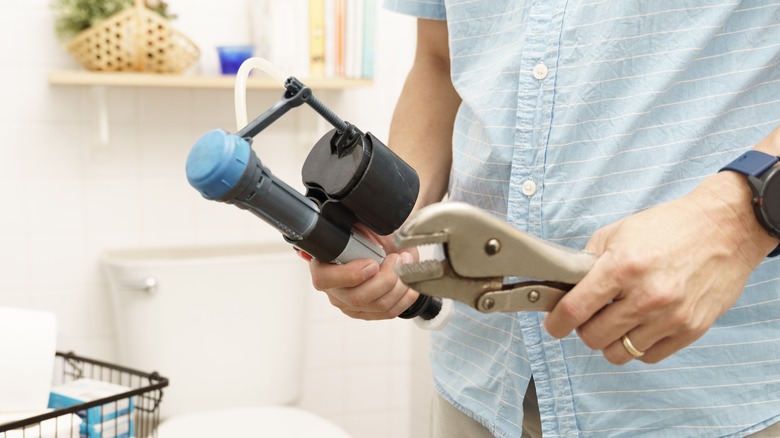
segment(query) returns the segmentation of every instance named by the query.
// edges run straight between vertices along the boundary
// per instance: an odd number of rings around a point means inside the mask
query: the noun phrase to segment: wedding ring
[[[645,354],[645,352],[639,350],[634,346],[630,340],[627,335],[623,335],[622,340],[623,345],[629,354],[635,358],[639,358]]]

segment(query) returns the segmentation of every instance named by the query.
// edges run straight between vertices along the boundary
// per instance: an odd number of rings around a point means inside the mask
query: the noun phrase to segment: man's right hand
[[[372,239],[389,252],[381,265],[370,259],[358,259],[339,265],[312,260],[309,264],[313,286],[318,290],[326,293],[331,303],[345,314],[353,318],[367,320],[394,319],[415,302],[420,294],[400,281],[394,269],[396,265],[416,262],[420,258],[415,248],[399,251],[392,243],[390,237],[380,237],[373,235]]]

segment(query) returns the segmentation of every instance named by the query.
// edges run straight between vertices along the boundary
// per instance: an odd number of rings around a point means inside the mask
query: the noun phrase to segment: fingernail
[[[414,262],[414,258],[410,253],[406,252],[405,252],[401,254],[402,260],[404,264],[409,264]]]
[[[309,262],[312,260],[312,256],[305,252],[299,249],[296,249],[295,251],[300,257],[308,262]]]
[[[379,270],[379,266],[376,262],[372,262],[362,269],[363,279],[364,281],[374,276]]]

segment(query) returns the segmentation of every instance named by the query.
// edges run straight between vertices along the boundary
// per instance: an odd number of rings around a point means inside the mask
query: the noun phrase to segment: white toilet
[[[119,360],[124,365],[146,371],[156,371],[170,379],[170,386],[164,390],[161,412],[162,423],[158,429],[158,438],[240,437],[297,437],[348,438],[348,434],[326,419],[292,406],[301,395],[304,297],[309,279],[306,265],[299,260],[289,245],[281,243],[247,246],[211,246],[107,251],[101,259],[109,280],[117,328]]]

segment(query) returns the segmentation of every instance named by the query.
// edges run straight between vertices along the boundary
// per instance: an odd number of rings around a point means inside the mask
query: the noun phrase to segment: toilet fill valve
[[[312,94],[311,90],[292,76],[285,83],[285,93],[281,99],[235,134],[220,130],[212,130],[201,137],[190,151],[186,164],[186,174],[191,185],[207,199],[228,203],[251,212],[279,231],[289,243],[319,260],[335,263],[343,263],[360,258],[371,258],[381,263],[385,256],[383,249],[353,231],[354,224],[361,223],[379,235],[389,235],[402,225],[412,210],[418,194],[419,182],[416,172],[371,133],[365,133],[337,116]],[[307,192],[303,195],[276,177],[262,163],[251,146],[253,138],[288,111],[305,103],[335,127],[314,144],[302,168],[302,179]],[[441,307],[440,299],[422,295],[400,317],[405,318],[420,317],[428,321],[437,315]]]

